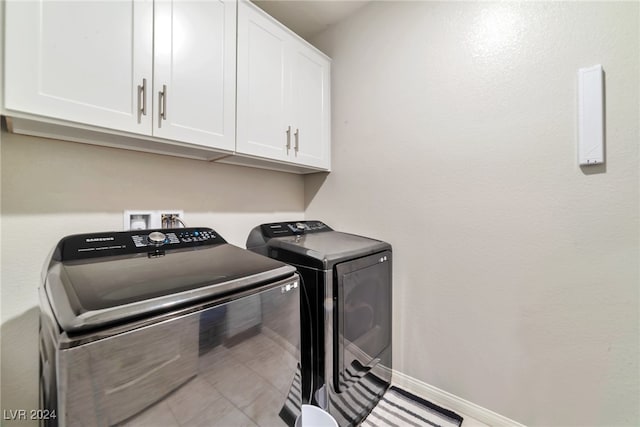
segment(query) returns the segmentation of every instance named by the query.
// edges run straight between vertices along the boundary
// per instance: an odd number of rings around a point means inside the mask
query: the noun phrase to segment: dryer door
[[[381,363],[391,369],[391,359],[392,278],[391,265],[391,251],[386,251],[338,264],[334,270],[334,293],[336,297],[334,315],[335,326],[334,331],[334,386],[338,392],[342,392],[358,381]]]

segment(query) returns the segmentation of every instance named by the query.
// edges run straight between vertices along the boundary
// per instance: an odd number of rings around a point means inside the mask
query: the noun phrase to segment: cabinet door
[[[287,122],[287,112],[286,87],[290,79],[286,69],[288,40],[292,37],[279,25],[269,17],[252,5],[241,2],[238,8],[238,57],[237,108],[237,141],[236,150],[240,153],[259,156],[279,160],[288,160],[287,139],[287,130],[291,123]],[[289,137],[292,142],[293,133]]]
[[[153,134],[160,137],[223,149],[233,150],[235,145],[235,67],[236,5],[234,1],[203,0],[157,0],[155,4],[154,55],[154,119]]]
[[[149,1],[24,1],[11,0],[6,2],[5,65],[5,109],[142,134],[151,134],[150,107],[150,88],[152,76],[152,60],[153,2]],[[138,89],[144,78],[147,83],[147,116],[139,114],[143,92]]]
[[[295,129],[292,160],[301,164],[329,169],[330,163],[330,63],[328,59],[301,42],[294,40],[292,46],[291,70],[292,75],[291,86],[291,107],[292,119]]]

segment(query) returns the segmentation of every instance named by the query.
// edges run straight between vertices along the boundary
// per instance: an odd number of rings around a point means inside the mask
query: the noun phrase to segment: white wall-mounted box
[[[162,209],[160,210],[125,210],[123,216],[123,230],[137,230],[187,227],[184,223],[184,211],[176,209]]]
[[[604,163],[604,101],[603,70],[601,64],[586,68],[582,68],[578,70],[578,161],[579,165],[594,165]]]

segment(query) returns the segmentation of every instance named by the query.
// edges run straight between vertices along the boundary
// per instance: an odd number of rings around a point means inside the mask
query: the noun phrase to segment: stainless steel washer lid
[[[52,261],[45,280],[45,289],[53,311],[62,329],[70,333],[98,327],[154,312],[167,311],[194,301],[220,296],[292,275],[296,269],[285,264],[225,243],[214,246],[205,246],[187,249],[169,250],[163,256],[149,257],[145,252],[121,256],[65,261]]]
[[[385,250],[390,250],[391,246],[385,242],[356,235],[340,232],[333,231],[282,237],[271,238],[266,244],[272,248],[277,248],[288,251],[292,253],[319,261],[325,269],[331,268],[337,263],[347,259],[351,259],[364,256]]]

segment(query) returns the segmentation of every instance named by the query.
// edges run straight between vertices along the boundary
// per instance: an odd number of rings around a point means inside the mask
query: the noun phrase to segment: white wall
[[[533,425],[639,425],[639,187],[638,183],[639,101],[639,3],[542,3],[375,2],[313,40],[332,59],[333,173],[306,177],[306,217],[322,219],[335,228],[388,240],[394,245],[394,366],[399,371],[523,423]],[[576,69],[601,63],[606,71],[606,166],[580,169],[576,161]]]
[[[247,235],[252,227],[264,222],[303,218],[303,177],[296,175],[80,144],[9,134],[3,131],[1,149],[2,216],[1,221],[1,340],[2,410],[31,409],[38,407],[38,301],[37,290],[43,265],[48,254],[60,238],[69,234],[107,230],[122,230],[123,209],[183,209],[188,226],[207,226],[215,229],[231,243],[244,247]],[[24,421],[15,425],[27,425]]]

